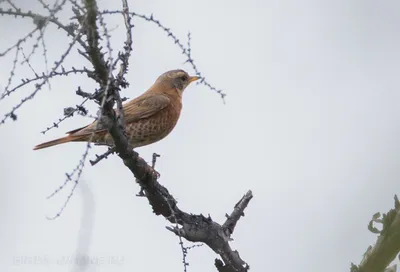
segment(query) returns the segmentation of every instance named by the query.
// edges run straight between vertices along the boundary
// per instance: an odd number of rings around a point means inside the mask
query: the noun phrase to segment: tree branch
[[[5,10],[0,8],[0,15],[12,15],[16,17],[24,17],[31,18],[35,21],[38,21],[38,18],[43,18],[40,20],[45,20],[45,22],[50,22],[54,24],[59,28],[63,30],[69,35],[76,39],[77,41],[82,47],[86,49],[86,45],[82,39],[75,34],[76,26],[73,24],[65,25],[59,21],[55,18],[43,16],[39,14],[34,13],[30,11],[26,12],[21,11],[20,9],[16,11],[11,10]]]
[[[237,223],[241,216],[244,216],[244,210],[247,206],[253,196],[251,191],[248,191],[242,198],[235,206],[233,211],[230,216],[226,215],[227,219],[223,225],[224,226],[222,226],[225,231],[225,232],[228,237],[232,234]]]
[[[95,0],[85,0],[86,18],[86,23],[87,31],[86,33],[88,46],[87,48],[87,52],[89,56],[94,67],[95,71],[101,80],[102,85],[106,85],[108,78],[109,72],[106,63],[100,50],[99,43],[100,36],[99,35],[96,22],[97,14],[97,4]]]

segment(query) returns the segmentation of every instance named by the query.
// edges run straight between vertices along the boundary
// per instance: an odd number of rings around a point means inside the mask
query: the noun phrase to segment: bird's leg
[[[153,153],[152,158],[152,163],[151,167],[153,171],[153,172],[156,176],[157,180],[158,179],[160,178],[160,174],[159,172],[155,170],[155,166],[157,158],[158,157],[160,157],[160,155],[156,153]],[[140,190],[136,195],[136,196],[143,197],[145,196],[145,191],[143,187],[142,186]]]
[[[152,168],[153,170],[156,175],[157,179],[161,178],[160,177],[160,173],[155,170],[155,166],[157,158],[161,156],[160,155],[156,153],[153,153],[152,158]]]
[[[143,187],[142,186],[140,190],[136,195],[136,196],[141,197],[145,197],[146,195],[145,196],[145,191]],[[138,180],[136,180],[139,184],[140,184]]]

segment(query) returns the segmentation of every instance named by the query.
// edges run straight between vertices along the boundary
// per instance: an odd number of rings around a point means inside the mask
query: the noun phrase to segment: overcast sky
[[[164,141],[136,150],[150,162],[152,152],[162,154],[157,163],[161,181],[179,202],[180,208],[188,212],[210,214],[213,219],[222,223],[226,214],[249,188],[253,191],[254,197],[234,232],[232,245],[251,266],[251,271],[349,271],[350,262],[359,263],[365,251],[377,238],[366,227],[375,212],[386,212],[393,207],[393,195],[399,193],[400,129],[400,22],[398,1],[346,0],[295,0],[211,1],[158,0],[154,1],[130,1],[131,11],[154,15],[185,43],[188,30],[192,33],[192,53],[199,69],[209,82],[227,93],[225,106],[218,95],[201,85],[190,85],[185,92],[183,113],[175,130]],[[85,149],[85,143],[74,143],[32,152],[36,144],[62,136],[65,132],[91,122],[90,118],[77,117],[66,121],[59,127],[42,136],[41,131],[62,116],[64,107],[75,106],[81,99],[74,94],[78,86],[91,93],[96,86],[90,79],[80,76],[57,78],[20,109],[17,122],[9,121],[0,126],[1,157],[0,172],[0,241],[0,271],[72,271],[74,266],[60,263],[78,253],[87,254],[99,263],[88,267],[86,271],[182,271],[181,253],[177,237],[165,229],[168,221],[154,215],[146,199],[134,196],[140,190],[130,172],[116,156],[84,170],[79,186],[60,218],[51,222],[45,218],[57,213],[68,195],[72,184],[49,201],[45,198],[64,182],[66,174],[77,165]],[[178,68],[193,72],[176,46],[162,31],[150,23],[135,19],[133,52],[128,79],[131,87],[122,93],[131,99],[143,93],[162,72]],[[4,17],[0,19],[1,53],[33,28],[32,20]],[[63,32],[51,26],[45,34],[49,69],[69,45]],[[190,272],[212,271],[215,255],[207,246],[189,251]],[[112,36],[112,45],[116,52],[125,40],[123,22],[119,16],[106,17]],[[33,85],[0,102],[0,118],[33,90]],[[0,58],[0,93],[5,89],[12,65],[13,51],[9,57]],[[44,71],[43,49],[39,47],[31,62],[36,71]],[[65,67],[89,65],[75,51],[66,60]],[[18,0],[13,3],[26,10],[41,11],[40,5],[34,1]],[[17,71],[12,87],[22,78],[34,76],[28,66]],[[99,8],[120,9],[119,1],[98,0]],[[105,147],[91,149],[90,158],[105,151]],[[59,14],[61,19],[71,17],[70,9]],[[96,107],[93,103],[88,106],[95,113]],[[29,265],[29,259],[38,261]],[[9,8],[4,1],[0,6]],[[28,45],[24,52],[30,54]]]

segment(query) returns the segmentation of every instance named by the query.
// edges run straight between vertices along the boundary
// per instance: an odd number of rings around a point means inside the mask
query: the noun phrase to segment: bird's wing
[[[67,132],[65,133],[67,134],[75,136],[83,136],[88,135],[94,133],[105,132],[103,133],[107,132],[107,129],[101,128],[97,128],[97,121],[95,121],[90,124],[86,126]]]
[[[171,101],[167,96],[160,94],[153,94],[149,93],[141,96],[125,104],[123,108],[125,115],[125,124],[130,123],[145,118],[147,118],[155,114],[169,105]],[[86,126],[67,132],[67,134],[77,136],[81,136],[88,135],[93,133],[106,132],[107,130],[103,128],[97,129],[97,121],[94,122]]]
[[[66,134],[73,134],[81,130],[86,128],[92,124],[90,124],[85,126],[66,132]],[[93,121],[92,125],[94,123]]]
[[[171,101],[168,97],[162,94],[153,94],[149,93],[139,97],[131,101],[124,105],[123,109],[125,114],[125,123],[131,123],[141,119],[147,118],[157,113],[163,109],[170,105]]]

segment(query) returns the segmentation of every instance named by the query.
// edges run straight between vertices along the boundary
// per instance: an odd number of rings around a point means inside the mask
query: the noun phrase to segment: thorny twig
[[[37,27],[29,33],[23,38],[18,40],[16,44],[12,46],[2,53],[0,53],[0,57],[6,54],[12,49],[18,47],[21,43],[25,42],[28,37],[32,37],[33,34],[38,30],[42,30],[45,25],[50,21],[50,17],[54,20],[54,24],[57,21],[57,24],[62,25],[61,23],[54,19],[54,15],[59,11],[60,11],[66,2],[66,0],[63,0],[60,5],[57,6],[58,0],[54,5],[53,10],[49,10],[51,15],[49,17],[45,17],[31,12],[25,13],[13,3],[9,0],[6,1],[16,10],[14,11],[10,9],[6,11],[0,8],[0,15],[10,15],[26,17],[31,17]],[[32,55],[38,44],[39,38],[43,35],[42,31],[37,41],[32,48]],[[28,58],[29,59],[31,53]]]
[[[119,60],[121,60],[120,70],[116,78],[117,80],[117,84],[124,88],[128,86],[127,82],[124,79],[125,74],[127,73],[129,64],[129,60],[132,50],[132,30],[133,26],[131,23],[131,19],[129,15],[130,14],[128,5],[127,0],[122,0],[123,5],[123,9],[122,14],[124,18],[124,21],[126,29],[126,40],[124,46],[124,52],[119,54]]]
[[[186,248],[187,251],[195,248],[204,246],[204,244],[202,243],[200,244],[195,244],[191,246],[187,247]]]
[[[72,23],[68,25],[63,24],[55,18],[53,17],[45,17],[41,15],[34,13],[30,11],[28,12],[24,12],[21,10],[16,11],[10,10],[5,10],[0,8],[0,15],[11,15],[16,17],[20,17],[25,18],[23,17],[31,18],[36,22],[37,28],[37,29],[44,25],[45,22],[50,22],[54,24],[60,29],[64,30],[67,34],[73,37],[83,48],[87,49],[87,46],[85,42],[81,39],[79,30],[77,34],[74,33],[77,29],[76,24]]]
[[[42,38],[44,34],[44,30],[42,28],[35,42],[32,46],[32,48],[30,52],[25,56],[23,61],[21,63],[22,66],[25,63],[29,63],[29,62],[31,58],[35,53],[37,49],[39,46],[40,41]]]
[[[35,32],[39,30],[40,29],[36,27],[22,38],[20,39],[14,44],[8,48],[4,51],[0,53],[0,57],[2,57],[4,56],[13,49],[16,48],[20,47],[21,44],[27,41],[27,39],[32,37]],[[0,10],[1,12],[1,8]]]
[[[50,8],[47,4],[42,1],[44,0],[37,0],[45,7],[43,8],[47,9],[50,14],[49,16],[54,17],[54,16],[57,12],[61,11],[61,10],[67,1],[68,0],[64,0],[59,4],[58,5],[59,0],[55,1],[54,5],[53,3],[53,8]]]
[[[181,234],[177,218],[176,217],[174,210],[171,205],[166,196],[164,196],[164,200],[167,204],[169,208],[170,212],[170,218],[171,216],[173,222],[175,222],[175,226],[174,229],[177,230],[175,233],[178,237],[179,241],[179,244],[181,248],[182,254],[182,261],[184,268],[184,272],[187,272],[187,267],[189,264],[186,259],[187,255],[187,249],[184,245],[182,238],[182,234]],[[156,173],[157,177],[158,179],[159,175],[158,172],[156,172],[155,167],[157,159],[160,155],[156,153],[153,153],[152,158],[152,168]],[[146,196],[146,190],[142,185],[141,187],[141,191],[139,192],[137,196]],[[140,185],[140,180],[137,179],[137,181]],[[170,230],[170,227],[166,227],[166,228]]]
[[[17,8],[16,5],[10,0],[2,0],[5,1],[16,10],[18,10],[18,6]],[[0,2],[1,4],[1,0]]]
[[[21,47],[18,46],[16,50],[16,53],[13,61],[13,65],[11,70],[10,73],[7,83],[6,88],[5,86],[4,92],[0,98],[0,100],[4,97],[4,93],[10,93],[9,88],[11,85],[12,80],[15,74],[16,66],[16,65],[18,61],[19,55],[20,50],[21,52]]]
[[[182,50],[182,54],[186,56],[187,58],[186,62],[190,63],[197,76],[201,77],[200,81],[196,84],[202,84],[208,87],[209,89],[218,93],[224,102],[225,104],[225,100],[226,94],[221,90],[216,88],[209,83],[206,78],[202,76],[196,65],[191,55],[190,41],[191,39],[189,32],[188,39],[188,46],[185,46],[175,35],[171,30],[163,25],[160,21],[155,19],[153,15],[148,16],[140,14],[134,12],[130,12],[131,16],[140,18],[155,24],[165,32],[166,32],[167,36],[174,40],[174,43]],[[101,13],[106,14],[119,14],[124,12],[118,10],[114,11],[106,10]]]
[[[23,56],[24,59],[22,63],[21,64],[22,66],[25,62],[29,67],[31,71],[32,71],[36,78],[37,76],[38,78],[38,75],[34,68],[32,66],[29,60],[25,54],[22,48],[21,47],[21,52]],[[46,74],[48,74],[48,71],[46,71]]]
[[[75,108],[71,107],[64,108],[64,115],[67,116],[72,116],[75,112],[81,116],[87,116],[96,119],[97,117],[89,115],[88,112],[88,110],[82,105],[76,105],[76,107]]]
[[[52,126],[47,127],[45,130],[41,131],[42,134],[45,134],[50,130],[54,128],[58,128],[60,123],[61,123],[68,118],[72,117],[74,113],[78,111],[82,111],[83,105],[90,99],[86,98],[80,104],[66,112],[64,108],[64,117],[58,119],[58,121],[54,122],[53,122]]]
[[[25,102],[34,98],[34,97],[37,93],[47,81],[48,80],[48,76],[46,75],[41,83],[37,84],[35,90],[28,96],[22,99],[17,105],[13,107],[11,111],[6,114],[5,114],[4,118],[0,121],[0,125],[5,123],[5,121],[9,118],[13,119],[14,121],[18,118],[17,117],[15,113]],[[65,59],[69,54],[77,39],[73,39],[73,40],[69,45],[67,49],[62,55],[59,61],[55,62],[55,64],[50,73],[51,74],[55,72],[61,65]]]
[[[95,0],[88,0],[84,1],[86,12],[87,10],[85,23],[88,28],[86,34],[88,45],[86,52],[89,57],[94,69],[97,76],[97,80],[100,85],[103,89],[102,98],[100,102],[100,113],[98,119],[101,120],[103,115],[103,111],[113,109],[114,101],[110,99],[111,103],[107,103],[108,109],[105,109],[106,101],[109,97],[109,93],[112,81],[113,64],[112,53],[112,49],[110,43],[110,38],[102,16],[99,17],[100,24],[103,28],[106,39],[107,46],[108,52],[108,58],[107,63],[104,59],[99,46],[99,42],[100,38],[97,27],[96,20],[98,13],[98,9],[97,4]]]
[[[40,30],[41,34],[41,42],[43,50],[43,56],[45,64],[45,68],[46,74],[49,74],[48,65],[47,51],[46,44],[44,38],[44,31],[46,31],[42,29]],[[49,89],[51,89],[51,85],[49,79],[47,81]]]
[[[69,0],[78,11],[83,13],[84,12],[85,12],[83,7],[80,5],[79,5],[77,1],[73,0]]]
[[[178,236],[179,242],[180,247],[182,252],[182,261],[184,268],[184,272],[187,272],[187,268],[189,264],[187,261],[187,249],[184,245],[183,240],[182,238],[184,234],[184,230],[179,227],[178,221],[173,208],[172,207],[167,198],[165,198],[165,201],[168,205],[171,215],[172,218],[175,223],[175,227],[167,227],[165,228],[173,232]]]
[[[86,149],[82,157],[82,158],[75,169],[74,169],[70,175],[66,174],[67,178],[64,183],[49,196],[48,199],[52,197],[60,191],[66,186],[68,182],[72,181],[71,177],[77,170],[78,172],[77,176],[74,181],[74,185],[62,207],[61,207],[59,211],[56,215],[52,217],[47,218],[51,220],[55,219],[60,216],[66,207],[70,200],[80,180],[81,175],[91,146],[92,139],[96,133],[92,133],[90,138],[87,142],[86,147]]]
[[[115,147],[110,147],[106,152],[101,155],[97,155],[96,153],[96,159],[94,160],[90,160],[91,165],[93,166],[97,164],[99,162],[104,159],[107,159],[109,155],[113,154],[114,152],[115,154]]]
[[[72,181],[72,177],[77,171],[77,177],[73,180],[74,184],[62,207],[60,209],[58,213],[51,217],[47,217],[47,219],[52,220],[56,219],[60,216],[70,200],[77,186],[83,170],[91,145],[90,143],[87,143],[85,152],[84,153],[82,157],[77,166],[73,169],[71,173],[66,173],[66,179],[64,183],[51,194],[47,197],[47,200],[51,198],[59,192],[66,186],[68,182]]]
[[[91,77],[93,76],[93,72],[86,69],[86,68],[82,69],[78,69],[72,68],[72,70],[71,70],[66,71],[63,67],[61,72],[54,71],[47,74],[43,73],[42,75],[31,78],[22,79],[20,84],[9,90],[6,89],[0,97],[0,101],[1,100],[8,96],[12,93],[28,84],[38,80],[44,79],[47,77],[48,79],[52,78],[56,76],[67,76],[71,74],[76,74],[81,73],[81,74],[85,73],[89,76],[87,77]]]
[[[99,44],[100,36],[98,32],[96,21],[98,9],[97,4],[95,0],[84,0],[85,8],[87,13],[85,15],[86,19],[84,21],[86,29],[85,33],[87,38],[87,47],[86,52],[90,58],[95,71],[102,85],[109,86],[110,71],[107,69],[109,68],[103,57]],[[107,40],[109,46],[109,36],[105,33]],[[106,92],[109,90],[106,88]]]

